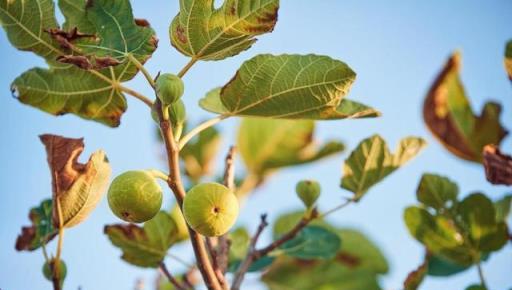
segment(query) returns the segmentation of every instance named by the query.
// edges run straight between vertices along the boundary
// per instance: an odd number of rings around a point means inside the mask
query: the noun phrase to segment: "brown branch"
[[[159,267],[161,271],[167,278],[172,285],[178,290],[183,290],[188,289],[182,285],[169,271],[166,266],[164,262],[161,262],[159,266]]]
[[[234,193],[235,187],[235,181],[234,183],[235,175],[234,156],[236,152],[236,146],[231,146],[226,156],[225,161],[225,168],[223,181],[225,186],[232,190]],[[224,274],[227,272],[228,264],[228,259],[230,244],[227,234],[218,237],[218,241],[217,262],[218,268],[217,270]]]
[[[171,125],[169,120],[164,119],[161,109],[157,109],[160,121],[160,128],[167,154],[169,170],[169,177],[167,182],[169,187],[173,192],[179,206],[180,210],[182,210],[183,202],[186,192],[185,192],[181,178],[179,162],[179,148],[173,134]],[[210,262],[203,238],[187,224],[190,238],[194,251],[197,262],[197,266],[201,274],[208,289],[218,290],[222,289],[214,272],[211,262]],[[161,104],[158,99],[156,100],[157,108],[161,108]]]
[[[234,278],[231,290],[239,290],[245,275],[253,263],[265,256],[285,243],[293,238],[312,221],[320,215],[315,207],[310,214],[302,218],[293,228],[278,239],[263,248],[256,250],[256,243],[263,230],[267,225],[266,219],[266,215],[262,215],[260,224],[256,233],[251,240],[251,243],[246,258],[240,266]]]

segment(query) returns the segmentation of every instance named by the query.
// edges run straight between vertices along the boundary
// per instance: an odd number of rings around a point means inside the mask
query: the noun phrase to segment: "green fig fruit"
[[[311,180],[304,180],[299,182],[298,182],[296,186],[296,192],[298,196],[302,201],[307,208],[311,208],[314,205],[318,198],[320,194],[321,190],[320,184],[318,182]]]
[[[184,199],[183,208],[183,212],[185,219],[192,229],[205,236],[219,236],[225,234],[234,224],[237,218],[239,210],[238,200],[231,190],[221,184],[215,183],[203,183],[195,186],[189,190]]]
[[[172,104],[177,101],[181,98],[184,92],[184,84],[182,80],[177,76],[169,73],[165,73],[160,75],[157,79],[155,83],[155,90],[160,101],[164,104],[168,105]]]
[[[128,222],[139,223],[147,221],[154,217],[160,210],[162,203],[162,189],[152,174],[145,171],[128,171],[114,178],[108,192],[108,203],[113,213],[118,217]]]
[[[50,264],[54,264],[56,260],[52,259],[49,263],[47,262],[44,263],[42,270],[44,276],[47,280],[52,281],[53,279],[53,272],[51,266],[50,268]],[[59,265],[57,268],[58,273],[57,276],[61,282],[61,284],[64,280],[67,274],[67,269],[66,265],[62,259],[59,260]]]

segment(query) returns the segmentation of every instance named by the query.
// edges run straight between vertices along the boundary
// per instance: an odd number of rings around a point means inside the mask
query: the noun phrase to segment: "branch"
[[[151,87],[155,88],[155,82],[153,78],[152,78],[150,74],[146,69],[143,64],[138,61],[131,53],[128,53],[127,56],[128,59],[141,71]]]
[[[206,129],[212,126],[229,117],[230,116],[221,115],[214,118],[208,120],[200,124],[196,127],[194,128],[182,137],[179,142],[179,148],[180,150],[185,146],[188,141],[201,132]]]
[[[60,272],[59,270],[63,243],[64,230],[62,210],[59,197],[56,196],[55,199],[57,213],[58,219],[58,241],[56,253],[56,257],[49,262],[49,266],[52,272],[52,281],[54,290],[61,290],[61,281],[59,276]]]
[[[172,285],[178,290],[185,290],[186,288],[170,273],[166,266],[164,262],[161,262],[159,266],[159,267],[161,271],[167,278]]]
[[[138,99],[146,104],[151,109],[152,109],[153,103],[150,99],[143,95],[131,89],[121,85],[118,85],[118,87],[121,91],[126,93]]]
[[[199,59],[192,57],[189,62],[183,67],[177,75],[178,77],[182,78],[188,71],[198,60]]]
[[[263,231],[268,225],[266,218],[268,217],[265,213],[260,216],[260,223],[255,234],[251,239],[247,255],[245,259],[241,264],[234,278],[232,285],[231,290],[239,290],[242,283],[245,275],[248,271],[253,262],[257,260],[255,253],[257,252],[255,248],[258,240],[260,236]]]
[[[227,234],[218,237],[218,247],[217,260],[218,267],[221,273],[225,274],[227,272],[230,243],[229,239],[227,238]],[[234,192],[235,190],[235,184],[234,180],[235,178],[234,155],[236,151],[236,147],[231,146],[225,159],[224,184],[224,185],[230,189]]]
[[[171,125],[168,119],[164,118],[161,108],[161,104],[157,98],[156,104],[160,122],[160,128],[167,154],[170,174],[167,182],[169,187],[173,192],[181,211],[182,210],[183,202],[186,193],[182,184],[179,161],[179,149],[173,135]],[[187,224],[190,238],[196,259],[198,268],[203,278],[208,289],[218,290],[222,289],[213,270],[211,262],[209,260],[208,254],[204,243],[204,239]]]

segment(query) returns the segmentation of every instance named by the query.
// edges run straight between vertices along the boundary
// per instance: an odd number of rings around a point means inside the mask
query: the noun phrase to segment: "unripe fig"
[[[162,189],[154,177],[149,173],[145,171],[128,171],[114,178],[108,192],[108,203],[113,213],[118,217],[128,222],[138,223],[147,221],[154,217],[160,210],[162,203]]]
[[[224,234],[232,227],[236,220],[238,215],[239,209],[238,201],[235,195],[226,187],[217,183],[204,183],[193,187],[185,196],[183,206],[183,214],[188,224],[196,231],[205,236],[219,236]]]
[[[311,208],[314,205],[318,198],[320,194],[321,190],[320,184],[317,182],[313,180],[304,180],[299,182],[298,182],[296,186],[296,192],[298,196],[302,201],[307,208]]]
[[[47,262],[44,263],[42,270],[44,276],[47,280],[52,281],[53,279],[53,272],[51,266],[50,268],[50,263],[53,264],[56,262],[53,258],[49,263]],[[66,265],[62,259],[59,260],[59,265],[56,270],[58,271],[57,278],[58,276],[61,283],[63,282],[65,278],[67,273],[67,269]],[[56,265],[53,265],[54,269]]]
[[[158,78],[155,83],[155,89],[158,97],[162,103],[168,105],[172,104],[181,98],[184,92],[184,85],[182,80],[178,76],[171,74],[167,73],[165,74],[161,74]]]

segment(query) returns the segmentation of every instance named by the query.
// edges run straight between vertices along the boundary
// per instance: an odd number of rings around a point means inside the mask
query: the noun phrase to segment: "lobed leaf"
[[[375,135],[362,141],[345,161],[343,168],[343,175],[341,183],[341,187],[355,193],[354,199],[358,200],[374,185],[399,168],[415,156],[425,147],[426,143],[422,138],[414,137],[409,137],[402,140],[394,154],[390,152],[385,141],[379,135]]]
[[[82,164],[77,161],[84,148],[83,139],[75,139],[67,138],[55,135],[46,134],[39,137],[45,146],[47,154],[47,158],[52,177],[53,199],[54,205],[59,201],[62,212],[62,223],[64,227],[71,227],[77,225],[87,218],[90,213],[97,205],[104,193],[110,177],[111,169],[104,151],[99,150],[93,153],[86,164]],[[53,222],[55,226],[59,226],[59,217],[55,206],[53,209]]]
[[[259,1],[243,0],[225,0],[219,8],[214,9],[214,0],[180,0],[180,11],[171,24],[169,32],[172,45],[184,55],[203,60],[219,60],[236,55],[252,46],[256,40],[256,36],[273,31],[276,22],[279,5],[279,0],[263,0]]]
[[[240,154],[249,173],[257,176],[261,180],[277,169],[289,166],[309,163],[337,153],[344,149],[344,145],[336,141],[330,141],[317,148],[313,139],[315,125],[313,120],[279,120],[256,118],[243,118],[238,131],[237,144]]]
[[[486,103],[480,116],[474,115],[460,79],[459,74],[461,63],[461,58],[459,54],[455,53],[450,57],[442,70],[432,85],[426,97],[423,108],[423,114],[425,122],[434,135],[450,152],[463,159],[475,162],[482,162],[482,150],[485,145],[490,144],[494,144],[499,145],[502,139],[507,135],[507,131],[503,128],[499,121],[499,117],[501,112],[501,105],[491,102]]]
[[[424,174],[421,179],[420,183],[417,190],[417,197],[418,201],[429,207],[433,208],[437,210],[445,210],[449,208],[457,202],[458,188],[457,184],[445,177],[433,174]]]
[[[52,1],[42,0],[0,0],[0,21],[11,43],[20,50],[32,51],[46,60],[50,68],[33,68],[15,79],[10,88],[21,102],[54,115],[70,113],[114,127],[119,125],[121,116],[126,109],[126,101],[119,88],[119,83],[132,79],[139,70],[126,58],[129,53],[143,63],[148,59],[156,48],[157,40],[151,28],[138,26],[133,17],[129,0],[112,1],[104,0],[60,0],[59,5],[66,20],[61,30],[55,18],[55,9]]]
[[[215,89],[210,92],[200,102],[200,106],[205,110],[229,116],[262,117],[284,119],[300,119],[323,120],[353,118],[376,117],[380,115],[378,111],[361,104],[344,99],[357,75],[344,63],[326,56],[310,55],[275,55],[265,54],[254,57],[243,64],[229,83],[221,89]]]
[[[496,221],[500,222],[501,221],[506,221],[506,220],[510,214],[512,206],[512,194],[508,194],[501,199],[495,202],[494,205],[496,213]]]
[[[131,264],[141,267],[147,267],[156,268],[165,257],[169,248],[177,241],[177,226],[169,214],[161,210],[154,218],[145,223],[142,228],[134,224],[117,224],[104,226],[104,232],[115,246],[121,249],[123,253],[121,258]]]
[[[56,236],[57,232],[53,225],[52,218],[52,199],[47,199],[42,201],[40,205],[31,209],[29,213],[29,218],[31,222],[31,226],[22,227],[21,234],[18,235],[15,247],[17,251],[33,251],[50,241]]]
[[[512,156],[504,154],[500,150],[497,146],[490,144],[492,145],[486,145],[483,150],[483,163],[485,170],[487,180],[491,183],[494,184],[512,185]]]

